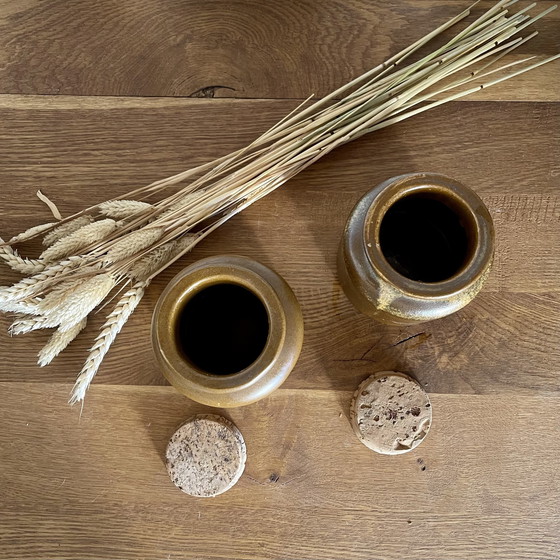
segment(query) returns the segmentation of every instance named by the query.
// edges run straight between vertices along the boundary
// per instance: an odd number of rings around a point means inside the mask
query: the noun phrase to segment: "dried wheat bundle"
[[[114,339],[138,304],[151,280],[227,220],[276,188],[335,148],[368,133],[394,124],[441,104],[494,85],[556,59],[559,55],[536,61],[532,57],[500,65],[495,64],[509,53],[535,36],[536,31],[524,37],[518,34],[557,6],[552,7],[534,16],[528,15],[537,3],[512,13],[511,8],[518,0],[501,0],[442,45],[412,63],[407,60],[436,37],[469,15],[468,9],[383,63],[311,105],[310,98],[245,148],[211,162],[86,209],[63,220],[35,227],[0,245],[0,258],[27,277],[12,286],[0,288],[0,311],[15,313],[12,334],[43,328],[56,329],[47,345],[39,354],[39,365],[45,366],[79,334],[92,310],[107,300],[118,299],[101,330],[79,375],[70,399],[72,403],[83,400],[86,391]],[[42,235],[45,249],[38,259],[24,259],[11,245]],[[171,193],[168,189],[180,183],[184,184]],[[56,206],[49,204],[58,219]]]

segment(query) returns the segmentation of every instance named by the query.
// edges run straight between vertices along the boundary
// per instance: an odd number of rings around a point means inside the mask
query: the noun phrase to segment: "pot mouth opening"
[[[191,293],[182,303],[175,320],[175,345],[177,353],[192,368],[202,375],[221,378],[236,375],[250,368],[263,355],[270,337],[271,323],[269,311],[259,294],[241,283],[228,280],[203,284]]]
[[[456,196],[441,190],[432,190],[416,189],[400,196],[385,209],[375,233],[375,243],[389,268],[400,276],[419,284],[433,285],[451,281],[464,273],[474,259],[478,241],[477,224],[472,212],[465,202]]]

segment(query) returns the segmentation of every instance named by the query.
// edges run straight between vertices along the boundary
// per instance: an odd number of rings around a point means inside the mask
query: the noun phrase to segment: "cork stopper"
[[[219,495],[234,486],[243,473],[246,459],[246,447],[242,434],[233,423],[225,418],[215,415],[197,415],[186,421],[172,436],[166,449],[167,470],[172,481],[182,491],[192,496],[203,497],[211,497]]]
[[[378,453],[391,455],[400,454],[410,451],[419,445],[427,435],[432,421],[432,411],[429,397],[420,385],[412,378],[402,373],[390,371],[385,371],[374,374],[361,383],[354,395],[351,406],[351,421],[354,431],[362,443]]]

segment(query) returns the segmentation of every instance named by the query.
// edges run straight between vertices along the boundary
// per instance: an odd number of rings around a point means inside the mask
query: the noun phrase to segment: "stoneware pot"
[[[340,246],[338,258],[339,279],[348,298],[358,310],[385,324],[408,325],[440,318],[455,312],[470,302],[480,290],[489,273],[494,253],[494,230],[491,216],[483,202],[471,189],[446,176],[429,173],[413,173],[392,178],[377,186],[363,197],[354,208],[347,223]]]
[[[241,256],[223,255],[203,259],[186,268],[171,281],[162,294],[155,308],[152,323],[152,342],[156,358],[166,378],[180,392],[197,402],[216,407],[235,407],[248,404],[264,397],[281,385],[296,364],[303,343],[303,319],[299,304],[291,288],[277,273],[256,261]]]

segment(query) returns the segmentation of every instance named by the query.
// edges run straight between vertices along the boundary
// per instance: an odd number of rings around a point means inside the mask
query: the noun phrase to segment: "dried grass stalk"
[[[55,203],[52,201],[45,195],[39,190],[38,190],[36,194],[39,199],[47,205],[56,220],[62,220],[62,216]]]

